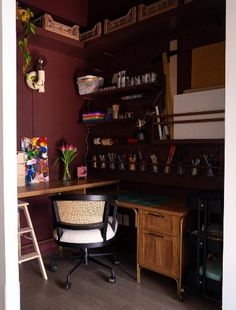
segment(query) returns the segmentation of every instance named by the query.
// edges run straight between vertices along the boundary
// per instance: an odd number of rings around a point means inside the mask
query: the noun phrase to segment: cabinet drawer
[[[170,234],[175,236],[179,236],[179,231],[180,221],[179,217],[167,214],[163,212],[155,212],[141,211],[139,215],[140,215],[139,220],[141,230],[142,229],[150,231],[159,232]]]

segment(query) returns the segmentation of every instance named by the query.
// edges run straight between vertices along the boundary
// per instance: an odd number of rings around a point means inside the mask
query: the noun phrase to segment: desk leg
[[[180,250],[179,267],[179,279],[176,279],[177,285],[177,297],[181,300],[179,301],[184,301],[185,296],[185,292],[183,287],[182,286],[182,278],[183,260],[183,223],[184,219],[182,218],[181,217],[180,228]]]
[[[139,264],[139,226],[138,213],[137,209],[133,208],[132,210],[134,211],[135,215],[135,226],[137,230],[137,244],[136,249],[137,247],[136,258],[136,281],[139,283],[141,283],[141,268]]]

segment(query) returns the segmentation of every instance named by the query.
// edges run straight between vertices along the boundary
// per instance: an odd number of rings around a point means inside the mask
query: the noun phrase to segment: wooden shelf
[[[205,1],[196,0],[192,2],[184,5],[181,5],[177,8],[136,23],[127,27],[113,32],[109,34],[103,35],[99,38],[86,43],[85,44],[88,54],[93,58],[103,55],[110,58],[112,56],[119,56],[127,46],[134,46],[143,42],[152,41],[154,37],[160,39],[164,37],[171,40],[177,33],[185,31],[188,29],[201,26],[225,19],[225,0],[203,0]]]
[[[111,125],[115,125],[125,123],[131,123],[135,122],[135,119],[115,119],[113,120],[102,120],[87,122],[83,122],[85,125],[89,127],[94,126],[104,125],[108,124]]]
[[[145,83],[147,84],[142,84],[134,86],[118,88],[114,88],[106,90],[101,90],[97,92],[85,95],[83,95],[83,99],[88,100],[95,100],[104,98],[109,96],[110,97],[120,97],[129,95],[134,94],[147,93],[151,93],[161,89],[163,89],[163,85],[156,83]]]
[[[86,54],[84,48],[84,43],[81,42],[58,34],[53,32],[51,32],[37,26],[36,31],[36,35],[31,35],[31,36],[29,40],[29,44],[35,46],[42,47],[46,49],[52,50],[68,55],[80,58],[81,57],[86,57]],[[20,21],[18,19],[16,22],[18,39],[20,39],[23,35],[24,31]]]
[[[89,168],[89,174],[98,177],[104,175],[107,177],[114,177],[118,178],[122,181],[130,181],[135,182],[156,184],[164,186],[170,186],[188,188],[192,188],[201,190],[222,189],[224,182],[224,176],[217,176],[213,178],[202,175],[195,176],[187,175],[168,174],[158,173],[150,172],[152,171],[142,172],[137,170],[135,171],[123,170],[125,171],[114,169],[116,170],[106,169],[95,169]]]

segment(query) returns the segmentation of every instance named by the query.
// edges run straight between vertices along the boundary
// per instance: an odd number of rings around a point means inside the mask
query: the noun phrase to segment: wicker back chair
[[[115,275],[113,269],[102,262],[98,261],[95,257],[100,256],[112,256],[114,259],[114,263],[118,263],[115,253],[90,253],[88,249],[102,247],[108,245],[115,237],[118,225],[117,222],[117,208],[116,197],[105,195],[86,195],[64,194],[62,195],[55,195],[51,197],[54,222],[54,239],[59,246],[73,248],[79,248],[80,250],[78,255],[72,257],[78,261],[74,268],[68,273],[65,285],[65,289],[69,289],[71,286],[71,274],[78,268],[81,263],[87,265],[90,260],[110,270],[111,271],[111,275],[108,280],[113,283],[115,282]],[[50,270],[53,271],[57,270],[56,258],[52,258],[50,265]]]

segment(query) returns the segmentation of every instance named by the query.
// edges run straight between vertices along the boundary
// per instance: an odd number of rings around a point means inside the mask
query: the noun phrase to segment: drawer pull
[[[149,233],[145,233],[151,236],[154,236],[158,238],[164,238],[164,236],[162,235],[157,234],[148,232]]]
[[[157,217],[161,218],[165,218],[164,217],[162,214],[156,213],[148,213],[148,215]]]

